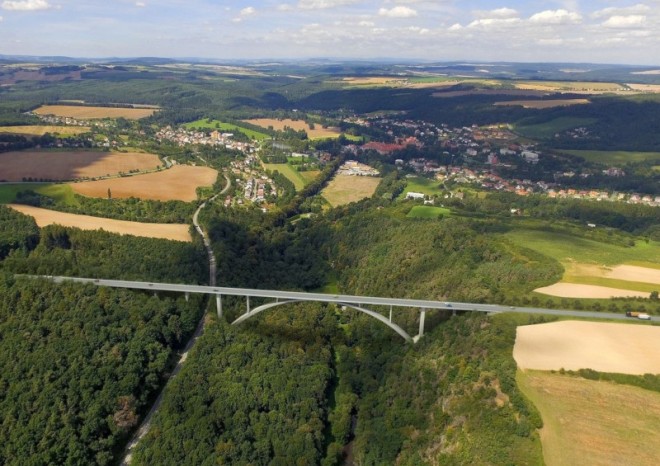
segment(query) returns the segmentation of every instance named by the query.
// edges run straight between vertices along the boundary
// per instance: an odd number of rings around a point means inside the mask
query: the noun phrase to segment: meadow
[[[523,108],[538,109],[543,109],[576,105],[590,104],[591,102],[586,99],[553,99],[551,100],[520,100],[497,102],[493,104],[496,106],[522,106]]]
[[[590,162],[598,163],[613,166],[620,166],[628,163],[641,162],[656,160],[660,161],[660,152],[644,152],[622,151],[608,151],[586,150],[561,150],[561,152],[580,157]]]
[[[64,137],[71,136],[75,136],[84,133],[89,132],[91,128],[84,126],[64,126],[42,125],[21,125],[17,126],[0,126],[0,133],[5,133],[22,135],[27,136],[42,136],[48,133],[55,135]]]
[[[277,171],[284,176],[293,183],[296,190],[299,191],[304,188],[304,186],[309,182],[302,176],[302,172],[298,172],[297,170],[287,163],[280,163],[278,164],[263,164],[264,168],[269,171]]]
[[[65,184],[35,183],[19,183],[15,184],[3,183],[0,186],[0,204],[7,204],[15,202],[18,193],[30,190],[42,195],[52,198],[56,201],[66,205],[75,206],[79,205],[74,193],[70,186]]]
[[[587,126],[596,122],[597,120],[590,118],[564,117],[560,117],[540,124],[526,125],[519,122],[515,127],[515,131],[523,136],[534,139],[545,139],[552,138],[555,134],[575,128],[583,126]]]
[[[541,413],[544,424],[541,435],[545,463],[549,465],[593,464],[612,465],[632,464],[642,466],[660,465],[660,449],[654,447],[654,441],[660,434],[660,393],[636,387],[609,382],[589,380],[560,374],[535,371],[518,371],[516,378],[521,390],[535,405]]]
[[[359,176],[337,175],[332,179],[328,185],[322,192],[322,196],[334,207],[343,205],[358,201],[365,198],[371,197],[374,193],[381,180],[379,177]]]
[[[405,198],[408,192],[417,192],[432,196],[440,194],[444,189],[442,183],[436,180],[422,177],[408,177],[406,180],[406,187],[399,197],[401,198]]]
[[[425,206],[417,205],[413,206],[406,216],[410,218],[436,219],[440,217],[445,217],[451,215],[451,210],[447,208],[431,206]]]
[[[187,129],[208,129],[217,130],[225,132],[240,132],[244,134],[248,137],[255,140],[260,141],[270,138],[268,134],[260,132],[233,124],[224,122],[217,120],[210,120],[206,118],[184,124],[183,126]]]
[[[341,134],[336,128],[324,128],[319,124],[315,124],[313,130],[307,122],[300,120],[283,119],[283,120],[264,118],[259,119],[255,119],[245,120],[245,122],[265,128],[271,127],[275,130],[282,131],[287,127],[297,131],[304,130],[310,139],[323,139],[339,137]]]
[[[125,118],[131,120],[142,119],[150,116],[158,110],[154,108],[131,108],[109,107],[102,107],[70,105],[45,105],[33,111],[37,115],[53,115],[61,117],[66,117],[85,120],[86,119]]]

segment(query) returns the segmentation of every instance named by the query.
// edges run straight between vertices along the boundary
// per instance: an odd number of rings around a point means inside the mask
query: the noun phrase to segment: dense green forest
[[[152,297],[146,294],[71,284],[56,285],[42,280],[18,279],[3,272],[0,276],[0,463],[7,465],[40,464],[105,465],[113,464],[128,435],[159,389],[173,352],[183,344],[194,329],[202,309],[200,298],[190,300]]]

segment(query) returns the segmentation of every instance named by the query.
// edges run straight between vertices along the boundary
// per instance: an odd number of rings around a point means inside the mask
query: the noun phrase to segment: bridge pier
[[[246,314],[250,314],[250,297],[248,296],[246,296],[246,305],[247,303],[246,310]]]
[[[390,305],[389,316],[389,321],[392,322],[392,317],[393,307],[394,306]]]
[[[185,292],[185,301],[188,302],[189,302],[190,294],[189,292]]]
[[[458,314],[456,314],[456,309],[453,309],[452,307],[452,317],[454,317]]]
[[[219,319],[222,319],[223,315],[222,302],[222,296],[221,294],[217,294],[216,297],[216,304],[217,314]]]
[[[419,332],[417,338],[418,340],[423,336],[424,332],[425,322],[426,308],[422,308],[420,312],[419,328]]]

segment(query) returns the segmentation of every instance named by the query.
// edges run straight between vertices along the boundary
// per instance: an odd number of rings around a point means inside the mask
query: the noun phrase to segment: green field
[[[434,195],[438,195],[444,190],[442,183],[428,178],[420,177],[412,177],[406,179],[407,185],[399,197],[400,198],[404,198],[408,192],[417,192],[432,196]]]
[[[597,121],[597,120],[589,118],[561,117],[541,124],[528,125],[520,124],[520,123],[515,126],[515,131],[523,136],[534,139],[548,139],[553,137],[556,133],[565,131],[582,126],[587,126]]]
[[[584,150],[561,150],[561,152],[573,155],[578,156],[590,162],[599,163],[607,165],[623,165],[630,162],[640,162],[652,160],[656,160],[660,161],[660,152],[640,152],[618,151],[606,151]]]
[[[601,464],[606,465],[631,464],[643,466],[660,464],[660,450],[653,447],[653,441],[660,433],[659,417],[660,413],[660,394],[640,388],[611,382],[590,380],[554,373],[527,370],[517,372],[516,379],[519,387],[540,411],[544,425],[541,436],[544,460],[549,465]]]
[[[441,216],[447,216],[451,215],[451,210],[447,208],[430,206],[415,206],[408,212],[407,217],[410,218],[415,218],[436,219]]]
[[[520,246],[526,247],[558,260],[563,263],[574,262],[608,265],[628,264],[656,268],[660,265],[660,243],[653,241],[647,242],[637,240],[634,247],[626,247],[595,241],[566,234],[523,229],[516,229],[504,235]]]
[[[17,184],[0,184],[0,204],[5,204],[14,202],[18,193],[24,191],[31,190],[54,199],[67,205],[79,205],[71,187],[65,184],[31,183],[19,183]]]
[[[293,183],[297,191],[303,189],[305,185],[309,183],[306,178],[301,174],[304,172],[299,172],[292,167],[291,165],[287,164],[264,164],[264,168],[269,171],[277,171],[283,175]]]
[[[240,132],[252,139],[260,141],[270,138],[268,134],[263,133],[250,129],[245,128],[237,125],[216,120],[211,120],[210,122],[205,118],[185,124],[184,127],[188,129],[216,129],[221,131]]]

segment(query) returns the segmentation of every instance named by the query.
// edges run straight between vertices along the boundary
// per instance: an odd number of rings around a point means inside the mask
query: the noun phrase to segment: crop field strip
[[[361,200],[372,196],[381,180],[379,177],[359,176],[337,175],[332,179],[328,185],[322,192],[322,196],[334,207],[347,204]]]
[[[42,136],[48,133],[55,135],[68,136],[73,136],[88,132],[90,131],[90,128],[85,126],[64,126],[42,125],[21,125],[17,126],[0,126],[0,133],[16,134],[30,136]]]
[[[46,105],[34,110],[34,113],[41,115],[53,115],[66,118],[85,119],[123,118],[130,119],[142,119],[150,116],[158,110],[154,108],[132,108],[110,107],[78,106],[68,105]]]
[[[201,119],[199,120],[184,124],[184,127],[191,130],[196,129],[209,129],[227,132],[240,132],[246,135],[247,137],[252,138],[258,141],[262,141],[271,137],[267,134],[233,124],[224,122],[217,120],[211,120],[209,123],[208,119]]]
[[[296,131],[304,130],[310,139],[322,139],[339,137],[341,133],[337,130],[333,128],[322,128],[321,125],[315,125],[314,129],[310,128],[309,124],[302,120],[295,120],[287,119],[281,120],[275,119],[262,118],[258,119],[243,120],[248,123],[265,128],[271,127],[278,131],[283,131],[286,126]]]

